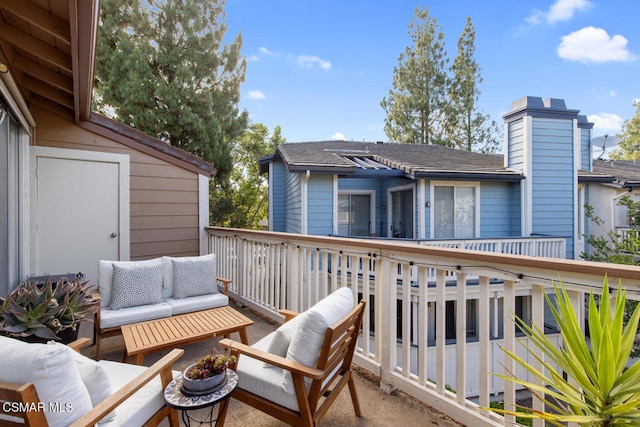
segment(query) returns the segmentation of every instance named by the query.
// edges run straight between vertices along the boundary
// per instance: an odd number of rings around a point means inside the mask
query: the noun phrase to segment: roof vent
[[[383,141],[376,141],[376,144],[383,144]]]

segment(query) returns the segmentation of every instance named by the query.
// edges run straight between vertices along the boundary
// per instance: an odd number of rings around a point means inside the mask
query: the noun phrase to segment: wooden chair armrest
[[[172,351],[148,368],[142,373],[130,381],[129,383],[97,405],[91,410],[71,424],[71,427],[77,427],[94,425],[142,387],[153,379],[156,375],[161,375],[162,379],[163,387],[169,383],[172,377],[171,365],[183,355],[184,350],[180,349],[173,349]]]
[[[281,309],[280,311],[279,309],[279,314],[283,315],[285,318],[285,322],[287,322],[297,316],[299,313],[295,311],[285,309]]]
[[[98,290],[99,289],[93,289],[91,290],[90,297],[93,302],[98,302],[98,304],[101,300],[101,297]]]
[[[215,278],[220,282],[223,283],[224,288],[223,289],[223,293],[228,296],[228,288],[232,281],[231,279],[220,277]]]
[[[218,344],[223,347],[230,350],[232,354],[236,353],[245,355],[262,361],[291,372],[297,374],[314,379],[320,379],[324,376],[324,371],[316,368],[312,368],[300,363],[275,355],[229,339],[222,339]]]
[[[69,347],[73,350],[79,352],[81,348],[83,348],[87,346],[91,343],[91,340],[87,338],[80,338],[66,345]]]

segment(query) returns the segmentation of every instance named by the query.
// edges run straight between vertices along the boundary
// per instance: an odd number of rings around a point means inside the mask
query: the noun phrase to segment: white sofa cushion
[[[160,378],[161,377],[157,376],[126,400],[115,409],[115,418],[109,422],[101,422],[99,427],[139,426],[143,425],[156,412],[165,404],[163,390]],[[105,360],[97,362],[104,368],[108,375],[110,383],[115,390],[119,390],[135,377],[145,371],[148,367]],[[174,371],[174,377],[179,373]]]
[[[355,306],[353,291],[345,287],[337,290],[316,304],[305,312],[305,316],[297,327],[287,351],[286,358],[315,368],[327,328],[335,324],[351,311]],[[291,394],[295,394],[291,373],[285,370],[283,380],[283,384],[286,391]],[[306,379],[307,383],[311,383],[311,379]]]
[[[163,290],[163,296],[165,299],[177,297],[175,294],[176,279],[174,269],[174,261],[181,265],[190,264],[197,264],[199,269],[203,269],[202,278],[196,281],[202,281],[206,280],[209,286],[214,286],[212,292],[217,292],[217,282],[215,266],[215,254],[207,254],[209,255],[184,257],[174,257],[164,256],[163,260],[165,264],[165,268]],[[184,276],[179,273],[178,280],[184,283]],[[188,288],[189,283],[185,284]]]
[[[88,390],[84,384],[74,362],[73,355],[74,351],[65,346],[57,346],[42,344],[30,344],[8,337],[0,336],[0,381],[18,384],[33,383],[37,391],[40,401],[45,403],[45,415],[50,426],[67,426],[90,410],[92,406]],[[58,406],[59,410],[51,411],[50,403]]]
[[[96,361],[87,357],[76,351],[72,351],[73,359],[80,375],[81,379],[88,391],[92,404],[94,407],[110,396],[113,392],[107,373],[103,367]],[[111,421],[115,416],[115,412],[110,412],[101,422]],[[66,347],[65,345],[58,342],[49,341],[47,345]]]
[[[102,308],[100,312],[100,328],[104,329],[109,328],[161,318],[172,316],[172,307],[165,302],[158,304],[143,305],[136,307],[130,307],[117,310],[112,310],[108,308]]]
[[[213,294],[196,296],[187,298],[176,299],[174,298],[170,298],[165,301],[172,309],[172,315],[176,315],[213,308],[226,306],[229,302],[229,298],[225,295],[221,293],[215,293]]]
[[[113,269],[112,280],[113,278],[111,301],[109,308],[114,309],[119,309],[150,304],[157,304],[163,302],[162,292],[164,269],[164,263],[160,259],[145,263],[113,263]]]
[[[203,255],[205,256],[173,258],[171,259],[173,267],[173,276],[174,298],[182,298],[210,294],[218,292],[216,275],[215,254]]]
[[[294,411],[299,411],[299,406],[295,396],[286,392],[283,385],[283,369],[268,364],[269,369],[263,369],[264,365],[262,361],[246,356],[242,356],[238,359],[237,372],[239,379],[239,387],[245,390],[267,398],[271,401],[286,407]],[[256,343],[251,346],[260,350],[267,351],[275,335],[275,330]]]
[[[124,265],[140,265],[142,266],[152,264],[152,265],[163,258],[156,258],[154,259],[139,261],[123,261],[99,260],[98,265],[98,290],[101,300],[101,307],[109,307],[111,303],[113,278],[113,264]]]
[[[294,335],[296,330],[306,316],[306,312],[304,312],[299,314],[290,320],[284,323],[274,331],[272,339],[270,341],[266,351],[272,354],[274,354],[285,358],[291,341]],[[265,361],[264,366],[267,367],[273,367]]]

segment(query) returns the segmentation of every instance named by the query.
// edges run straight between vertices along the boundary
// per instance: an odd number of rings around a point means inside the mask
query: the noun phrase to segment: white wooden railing
[[[566,238],[556,237],[527,237],[523,238],[480,239],[462,239],[440,240],[424,240],[420,241],[421,244],[429,246],[460,249],[485,251],[497,253],[543,257],[556,258],[566,258]]]
[[[511,315],[517,311],[519,298],[528,297],[527,320],[541,327],[545,325],[545,306],[543,293],[551,288],[554,281],[562,280],[577,308],[589,289],[601,290],[605,274],[614,285],[620,280],[632,299],[640,299],[640,268],[620,265],[432,247],[394,241],[314,236],[221,228],[208,228],[209,252],[216,254],[218,275],[232,278],[231,295],[239,301],[275,319],[283,320],[277,313],[282,308],[303,311],[337,288],[347,286],[369,303],[355,363],[379,376],[382,388],[387,391],[398,389],[428,404],[466,425],[483,426],[514,425],[513,417],[500,417],[484,409],[496,393],[502,393],[505,402],[515,402],[516,388],[512,383],[499,381],[492,373],[501,373],[506,369],[521,376],[525,375],[510,358],[504,358],[499,346],[517,351],[522,357],[527,355],[514,333],[501,333],[516,330]],[[467,310],[453,307],[467,307],[467,300],[475,300],[477,311],[475,339],[467,343]],[[455,319],[454,340],[447,340],[447,317]],[[534,400],[535,409],[543,408]],[[529,361],[539,367],[536,360]]]

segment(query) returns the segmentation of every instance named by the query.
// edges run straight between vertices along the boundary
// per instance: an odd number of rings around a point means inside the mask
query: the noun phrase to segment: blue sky
[[[452,62],[467,16],[471,17],[476,30],[476,59],[482,68],[479,107],[501,125],[503,113],[508,112],[512,102],[524,96],[564,99],[568,108],[577,109],[595,123],[594,136],[619,133],[622,122],[636,114],[632,102],[640,97],[640,33],[638,21],[640,3],[636,0],[543,0],[539,1],[479,0],[434,1],[428,2],[401,0],[308,0],[226,0],[227,39],[242,32],[244,56],[248,59],[246,79],[242,86],[240,107],[249,111],[251,122],[261,122],[271,129],[279,124],[288,142],[340,139],[363,141],[389,141],[383,130],[385,114],[379,103],[392,87],[393,68],[398,64],[398,57],[411,43],[407,28],[416,7],[426,4],[446,37],[446,49]]]

